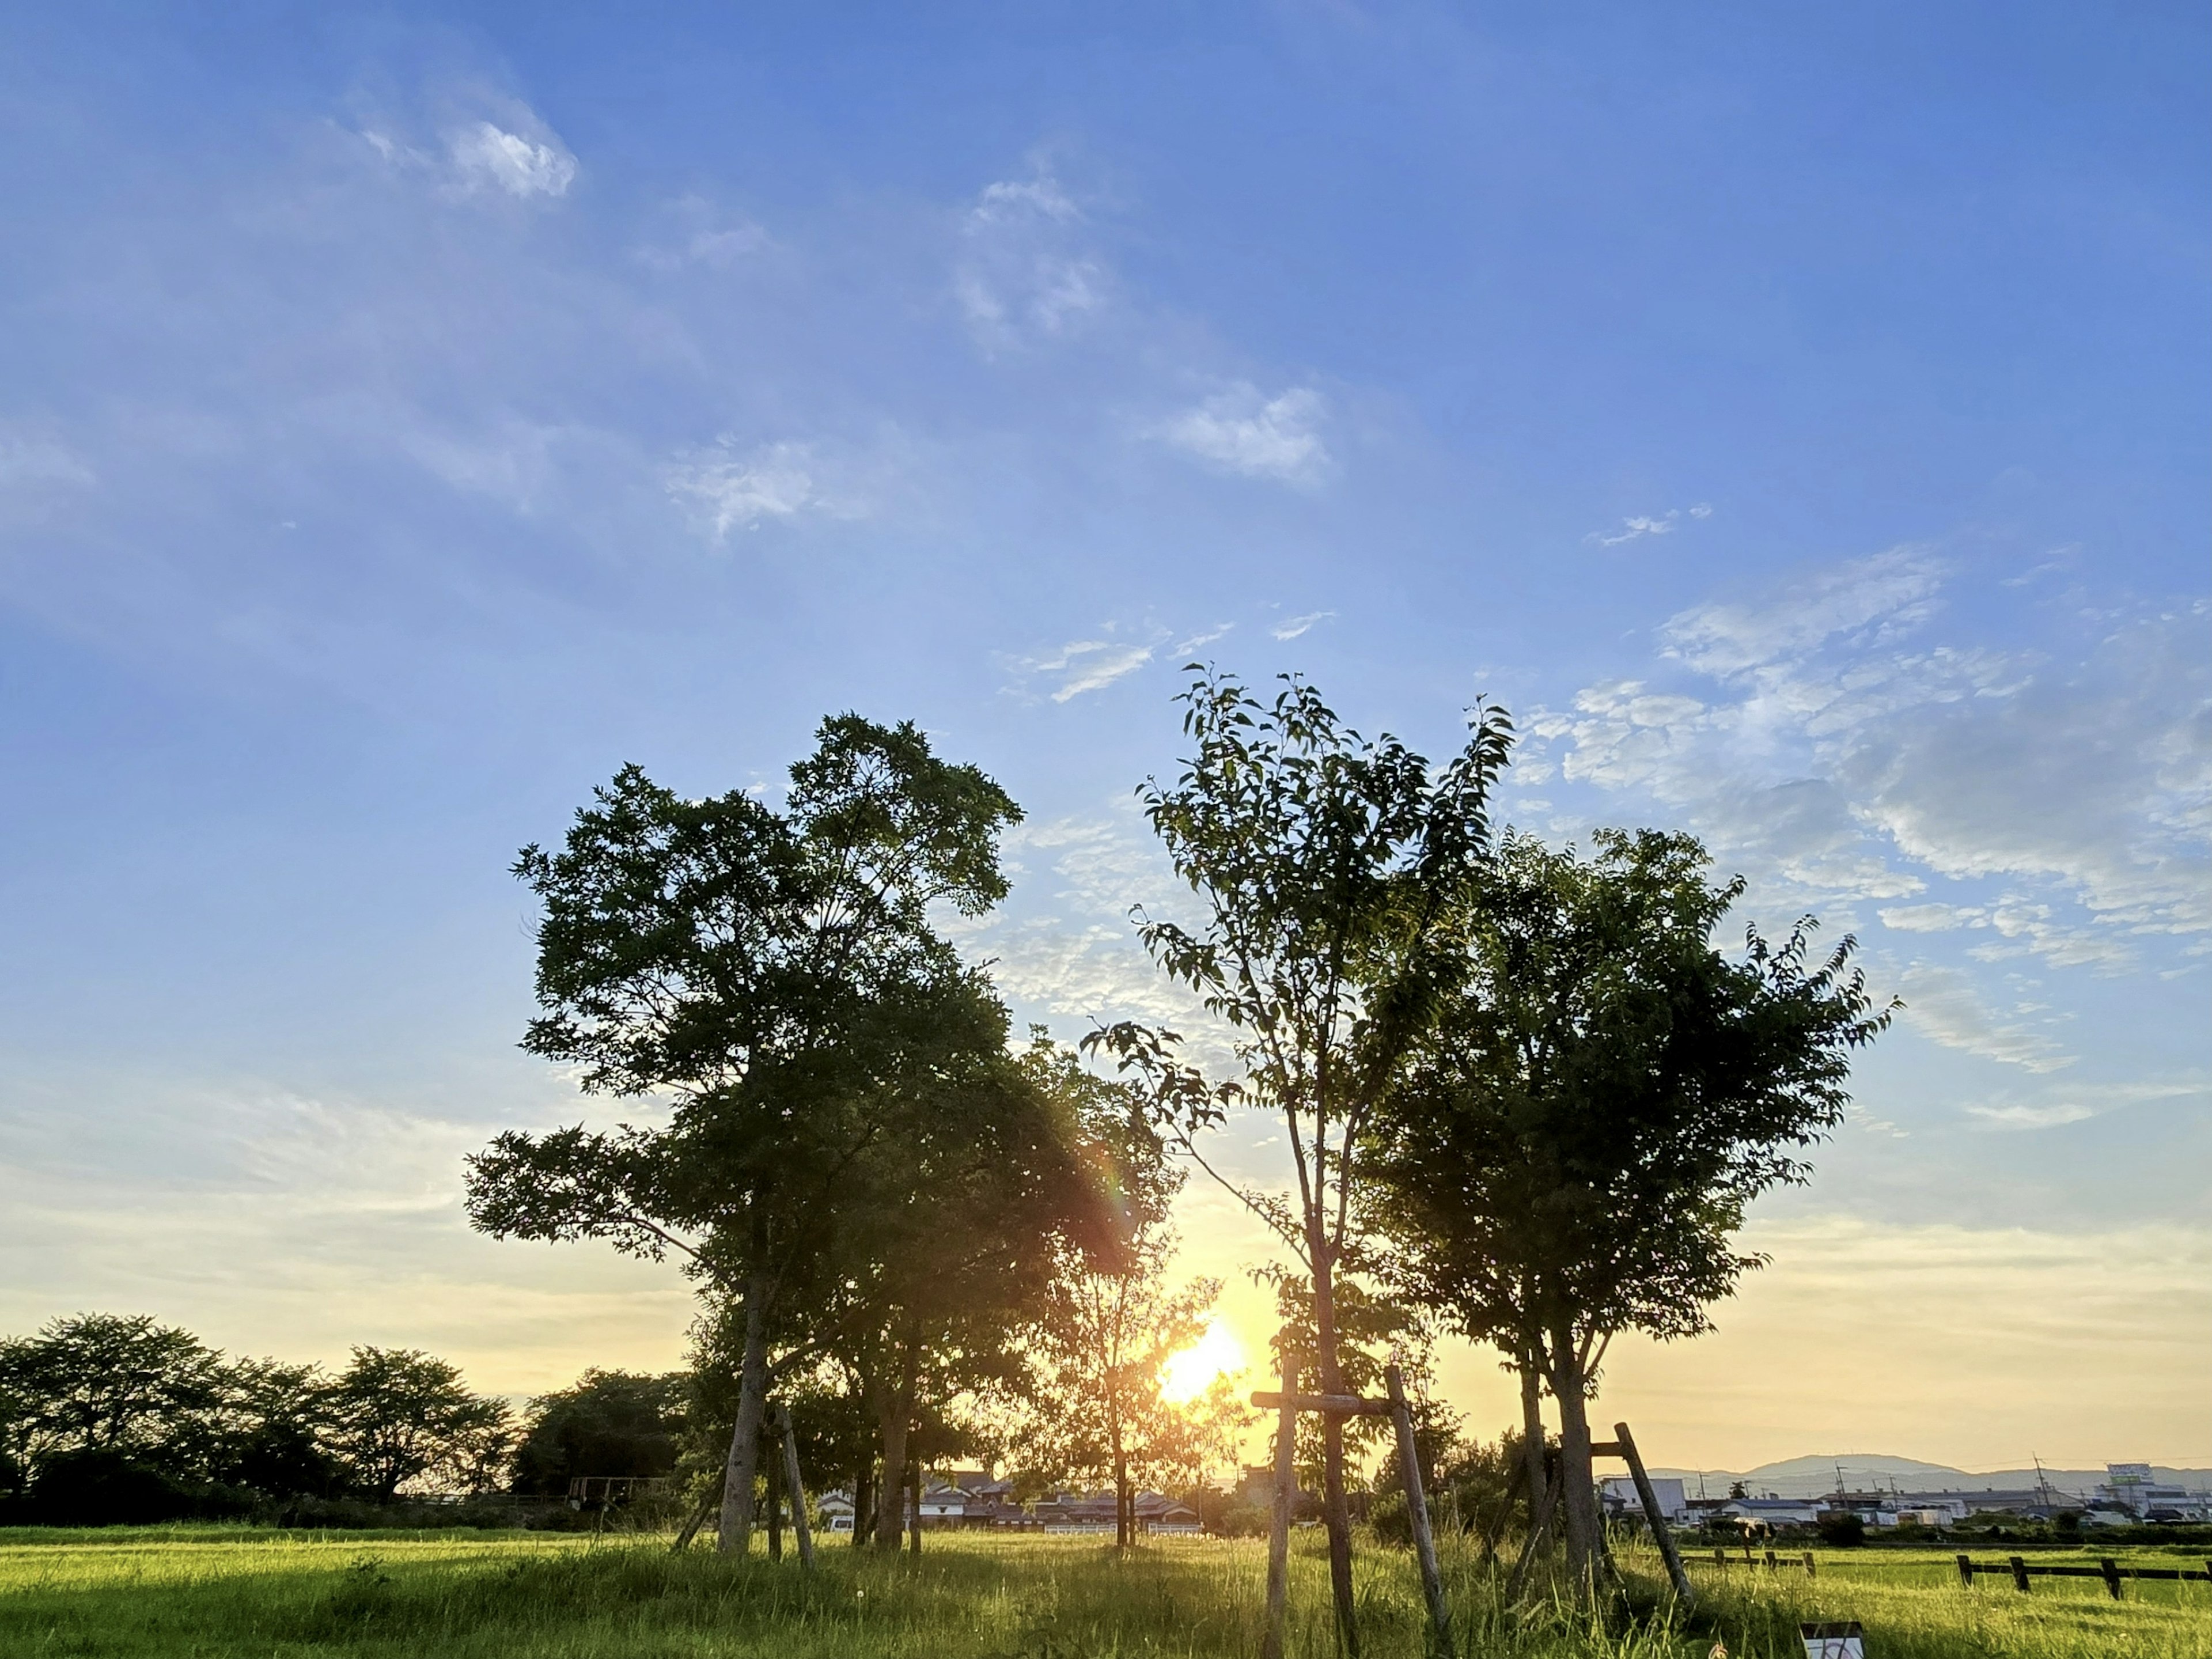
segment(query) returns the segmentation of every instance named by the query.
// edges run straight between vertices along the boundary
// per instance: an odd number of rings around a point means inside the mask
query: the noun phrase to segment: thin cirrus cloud
[[[1905,1002],[1905,1017],[1924,1035],[1945,1046],[2038,1074],[2071,1066],[2076,1060],[2048,1035],[2015,1018],[2008,1018],[1989,1008],[1971,979],[1958,969],[1923,963],[1912,964],[1901,976],[1900,986]]]
[[[90,463],[65,445],[45,436],[33,436],[0,430],[0,495],[55,486],[81,488],[94,484],[97,477]]]
[[[1333,459],[1320,430],[1328,413],[1327,399],[1311,388],[1293,387],[1269,398],[1249,382],[1240,382],[1157,425],[1149,434],[1218,471],[1310,488],[1327,476]]]
[[[1589,544],[1603,546],[1620,545],[1649,537],[1665,536],[1679,527],[1686,513],[1684,509],[1675,508],[1656,515],[1634,515],[1622,519],[1620,529],[1610,533],[1601,531],[1591,532],[1583,538]],[[1711,516],[1714,510],[1709,503],[1698,503],[1686,509],[1687,519],[1700,521]]]
[[[833,445],[828,452],[816,444],[785,440],[744,448],[726,436],[707,450],[684,454],[662,471],[663,485],[670,498],[690,509],[701,526],[718,542],[733,530],[752,530],[769,521],[789,521],[806,514],[836,520],[863,520],[870,515],[871,485],[882,486],[898,463],[896,456],[853,454]]]
[[[1016,660],[1015,666],[1023,676],[1057,676],[1061,683],[1048,694],[1052,702],[1061,704],[1085,693],[1103,689],[1146,666],[1154,658],[1159,641],[1139,643],[1104,639],[1091,639],[1067,642],[1052,652]]]
[[[1113,285],[1110,270],[1086,240],[1085,215],[1050,172],[1039,167],[1028,179],[994,181],[982,190],[963,216],[952,288],[976,343],[990,355],[1074,333],[1109,303]]]
[[[1272,637],[1279,641],[1286,641],[1299,638],[1320,623],[1334,617],[1337,613],[1332,610],[1321,610],[1286,619],[1271,629]]]

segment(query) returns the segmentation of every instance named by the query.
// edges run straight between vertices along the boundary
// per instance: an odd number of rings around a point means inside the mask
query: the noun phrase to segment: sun
[[[1218,1377],[1233,1374],[1245,1367],[1245,1355],[1241,1343],[1225,1324],[1216,1319],[1195,1344],[1169,1357],[1163,1366],[1162,1395],[1170,1404],[1185,1404],[1203,1394]]]

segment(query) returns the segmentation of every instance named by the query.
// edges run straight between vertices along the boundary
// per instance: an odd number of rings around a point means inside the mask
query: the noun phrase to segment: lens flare
[[[1226,1325],[1216,1320],[1195,1344],[1170,1356],[1163,1365],[1162,1393],[1170,1403],[1183,1404],[1201,1395],[1218,1377],[1241,1371],[1246,1364],[1243,1346]]]

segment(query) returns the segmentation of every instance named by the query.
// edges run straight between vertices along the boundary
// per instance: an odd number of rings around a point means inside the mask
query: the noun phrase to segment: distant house
[[[1732,1521],[1740,1525],[1776,1527],[1815,1524],[1824,1505],[1820,1500],[1785,1498],[1771,1497],[1732,1498],[1711,1508],[1710,1512],[1723,1521]]]
[[[1088,1493],[1060,1492],[1039,1500],[1034,1507],[1034,1522],[1050,1533],[1113,1533],[1116,1522],[1115,1495],[1109,1490]],[[1200,1532],[1203,1527],[1199,1513],[1188,1506],[1155,1492],[1144,1491],[1133,1495],[1135,1518],[1139,1532],[1170,1534]]]
[[[1133,1504],[1140,1529],[1146,1533],[1170,1534],[1197,1533],[1202,1530],[1202,1522],[1197,1511],[1188,1505],[1152,1491],[1138,1492]]]

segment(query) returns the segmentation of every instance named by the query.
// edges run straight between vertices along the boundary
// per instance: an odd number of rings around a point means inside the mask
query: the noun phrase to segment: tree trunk
[[[1346,1659],[1358,1659],[1341,1419],[1331,1414],[1322,1418],[1324,1452],[1324,1515],[1328,1540],[1331,1582],[1340,1650]],[[1321,1386],[1323,1393],[1343,1393],[1338,1358],[1333,1297],[1333,1263],[1319,1217],[1309,1218],[1308,1237],[1314,1272],[1313,1285]]]
[[[877,1533],[878,1547],[896,1550],[908,1506],[907,1489],[913,1472],[911,1443],[921,1349],[919,1331],[911,1334],[904,1346],[898,1381],[884,1407],[882,1422],[884,1442],[883,1488]]]
[[[1561,1419],[1562,1505],[1564,1509],[1570,1574],[1577,1598],[1586,1602],[1594,1599],[1604,1545],[1601,1515],[1595,1493],[1585,1385],[1572,1330],[1559,1325],[1551,1333],[1551,1378]]]
[[[1547,1482],[1545,1454],[1545,1436],[1540,1404],[1541,1368],[1533,1343],[1518,1355],[1522,1413],[1522,1477],[1526,1486],[1531,1528]]]
[[[1126,1549],[1133,1543],[1132,1503],[1129,1492],[1127,1460],[1118,1415],[1109,1412],[1109,1431],[1115,1501],[1116,1546]]]
[[[853,1492],[853,1546],[859,1548],[873,1535],[875,1522],[874,1452],[865,1444],[855,1474]]]
[[[726,1462],[718,1544],[720,1553],[747,1554],[754,1517],[754,1481],[767,1385],[766,1335],[767,1276],[757,1273],[748,1278],[745,1296],[744,1333],[738,1413]]]
[[[900,1542],[907,1480],[908,1426],[906,1415],[895,1397],[887,1397],[879,1413],[883,1454],[882,1473],[875,1530],[876,1543],[879,1549],[896,1549]]]

